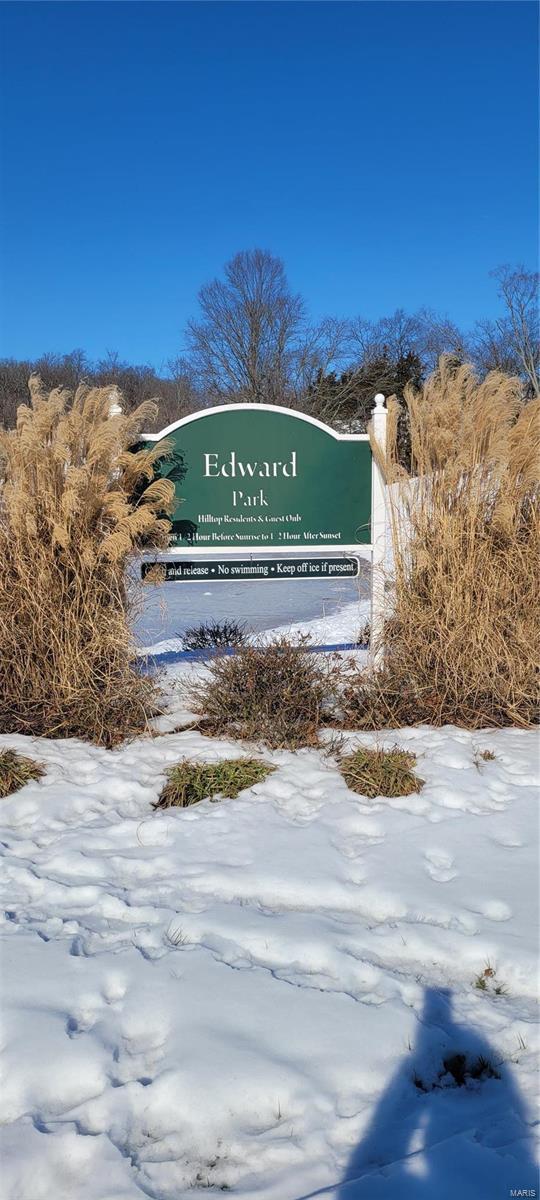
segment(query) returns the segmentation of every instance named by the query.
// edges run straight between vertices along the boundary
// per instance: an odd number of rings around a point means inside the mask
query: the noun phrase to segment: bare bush
[[[245,624],[231,619],[227,620],[206,622],[186,630],[183,636],[183,648],[187,650],[196,650],[208,648],[234,647],[245,643],[247,636]]]
[[[317,744],[319,729],[331,707],[337,684],[337,669],[333,663],[310,652],[304,642],[294,644],[283,636],[267,644],[240,646],[234,656],[217,658],[212,661],[207,678],[189,687],[190,700],[196,713],[205,718],[205,728],[276,748],[284,747],[291,748]]]

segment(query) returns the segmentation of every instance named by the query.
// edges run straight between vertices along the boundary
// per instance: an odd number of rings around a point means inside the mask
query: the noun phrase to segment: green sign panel
[[[142,564],[142,573],[143,579],[158,567],[163,573],[163,582],[180,581],[187,582],[222,581],[264,579],[302,579],[311,578],[322,579],[352,577],[357,577],[359,573],[359,564],[356,558],[319,558],[299,559],[295,558],[275,559],[265,558],[256,560],[192,560],[148,562]]]
[[[145,442],[168,441],[171,454],[159,462],[159,473],[175,482],[176,503],[172,518],[171,545],[212,550],[223,548],[257,551],[315,547],[336,549],[371,543],[371,451],[367,435],[339,435],[319,422],[286,409],[257,404],[220,407],[185,418],[156,435],[146,435]]]

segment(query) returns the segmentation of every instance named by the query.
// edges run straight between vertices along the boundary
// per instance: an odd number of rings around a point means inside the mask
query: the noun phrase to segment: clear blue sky
[[[237,249],[262,246],[284,258],[292,286],[304,294],[315,319],[326,314],[376,316],[400,307],[434,306],[465,325],[497,309],[490,269],[505,261],[536,264],[536,8],[535,3],[446,0],[312,3],[174,3],[0,3],[2,34],[2,353],[19,357],[83,347],[94,357],[113,347],[128,360],[159,365],[180,350],[185,319],[196,311],[196,291]]]

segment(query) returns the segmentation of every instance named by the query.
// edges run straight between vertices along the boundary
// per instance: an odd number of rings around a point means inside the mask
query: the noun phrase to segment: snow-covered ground
[[[47,775],[0,803],[5,916],[2,931],[2,1200],[184,1200],[198,1193],[268,1200],[444,1200],[531,1196],[537,1184],[532,1136],[536,1102],[537,860],[538,833],[537,738],[533,732],[420,728],[375,735],[347,734],[345,746],[398,744],[414,750],[425,789],[407,798],[369,800],[349,791],[330,752],[256,752],[276,769],[265,780],[233,801],[205,802],[187,810],[153,811],[168,766],[184,757],[209,762],[255,750],[190,730],[141,739],[111,752],[78,742],[3,736],[0,740],[46,763]],[[499,1075],[457,1087],[442,1063],[458,1053],[490,1060]]]

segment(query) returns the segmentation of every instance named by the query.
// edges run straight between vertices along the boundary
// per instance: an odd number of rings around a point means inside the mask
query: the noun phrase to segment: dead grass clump
[[[186,760],[167,770],[168,781],[154,807],[159,808],[168,808],[173,806],[186,807],[207,799],[236,798],[240,792],[263,780],[274,768],[264,762],[251,758],[241,758],[224,760],[218,763],[206,764],[191,763]]]
[[[310,652],[304,642],[294,644],[284,637],[280,637],[267,644],[252,644],[239,647],[232,657],[217,657],[211,662],[207,678],[190,687],[189,696],[195,712],[205,718],[205,728],[217,733],[266,744],[274,748],[293,748],[317,744],[317,731],[331,703],[335,689],[336,668],[328,661]]]
[[[126,565],[132,551],[142,544],[165,544],[170,524],[162,515],[171,500],[172,484],[152,478],[156,450],[130,451],[141,427],[152,415],[153,405],[144,404],[131,415],[111,414],[111,389],[80,386],[74,395],[61,388],[46,394],[38,377],[30,378],[31,405],[19,407],[16,430],[0,433],[0,454],[5,462],[0,497],[0,731],[50,736],[79,736],[110,745],[144,728],[155,703],[155,686],[136,671],[128,620],[128,600],[125,583]]]
[[[45,773],[44,767],[39,763],[20,754],[16,751],[10,748],[0,752],[0,797],[4,798],[19,790],[28,782],[41,778]]]
[[[540,400],[523,403],[519,381],[495,371],[479,382],[471,366],[457,366],[445,357],[421,391],[404,389],[410,419],[412,463],[409,476],[398,463],[395,441],[397,405],[389,401],[390,444],[383,466],[388,484],[394,563],[392,612],[384,630],[384,665],[369,679],[359,679],[346,690],[347,723],[366,728],[424,722],[440,725],[447,722],[468,727],[513,725],[527,726],[538,718],[538,687],[540,522],[538,465],[540,461]]]
[[[473,760],[475,765],[478,770],[482,770],[483,764],[492,761],[496,761],[497,757],[494,752],[489,749],[484,749],[474,753]]]
[[[421,791],[424,781],[415,774],[416,756],[397,747],[390,750],[361,748],[340,759],[340,769],[347,785],[350,789],[368,798],[405,796]]]

